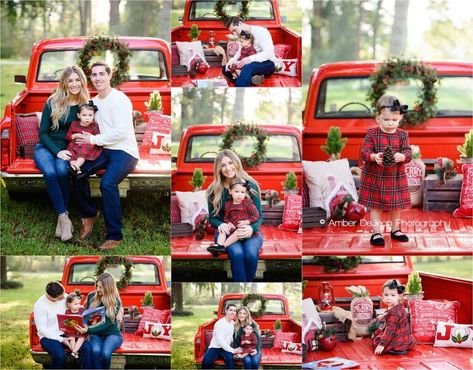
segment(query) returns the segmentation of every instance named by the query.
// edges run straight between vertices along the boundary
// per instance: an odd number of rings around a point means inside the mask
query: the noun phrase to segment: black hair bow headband
[[[240,32],[240,36],[243,37],[247,38],[245,39],[250,39],[251,37],[251,33],[247,31],[243,30]]]
[[[393,105],[387,106],[382,106],[381,109],[385,108],[389,108],[392,112],[396,112],[398,111],[402,114],[403,114],[407,113],[408,107],[408,105],[401,105],[399,101],[400,100],[395,99],[392,104]]]
[[[90,99],[86,105],[92,107],[95,113],[96,112],[98,111],[98,107],[96,106],[92,100],[91,101]]]
[[[392,281],[388,286],[388,288],[393,290],[396,289],[399,294],[405,293],[404,292],[405,290],[405,286],[403,285],[398,285],[397,281],[396,280],[392,280]]]

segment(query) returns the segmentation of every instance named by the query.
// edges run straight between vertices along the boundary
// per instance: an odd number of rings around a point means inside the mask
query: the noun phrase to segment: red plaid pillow
[[[176,224],[181,223],[181,218],[179,204],[178,199],[176,195],[172,195],[171,198],[171,224]]]
[[[177,45],[174,43],[172,43],[171,46],[171,61],[172,65],[179,65],[180,63],[179,53]]]
[[[17,145],[19,148],[20,155],[24,158],[33,158],[34,148],[39,141],[39,122],[36,113],[32,113],[30,114],[17,114],[16,118],[17,122],[16,126],[17,138]]]
[[[274,341],[272,349],[275,350],[281,350],[285,341],[291,342],[295,342],[295,341],[297,337],[297,333],[293,332],[285,332],[277,331],[275,335]]]
[[[291,46],[287,44],[277,44],[275,45],[274,46],[274,51],[276,58],[281,59],[286,59],[288,56]]]
[[[144,307],[140,322],[137,329],[135,333],[137,335],[142,335],[144,330],[145,322],[152,322],[167,323],[170,314],[170,310],[160,310],[152,308]]]
[[[309,189],[305,181],[302,181],[302,198],[303,208],[310,207]]]

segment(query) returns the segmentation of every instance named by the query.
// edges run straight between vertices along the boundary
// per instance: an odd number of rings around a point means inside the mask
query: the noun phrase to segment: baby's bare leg
[[[66,343],[70,350],[74,352],[74,347],[76,343],[76,341],[74,337],[68,337]]]
[[[248,353],[242,353],[240,358],[244,358],[244,357],[248,356]]]
[[[227,237],[225,233],[224,232],[220,232],[218,235],[217,240],[217,244],[222,245],[224,245],[225,242]]]
[[[233,233],[228,236],[223,244],[226,248],[227,247],[231,245],[239,240],[239,238],[236,231],[233,232]]]
[[[78,352],[80,349],[85,340],[85,338],[81,337],[79,338],[77,338],[77,342],[75,344],[73,348],[73,352],[78,353]]]

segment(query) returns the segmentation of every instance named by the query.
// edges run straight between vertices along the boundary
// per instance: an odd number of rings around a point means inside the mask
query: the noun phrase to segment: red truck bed
[[[260,259],[300,259],[302,251],[302,235],[297,233],[278,230],[275,226],[262,225],[260,228],[264,236],[263,248],[260,251]],[[171,239],[172,251],[172,259],[213,259],[212,255],[207,251],[207,247],[214,244],[212,236],[206,235],[205,240],[196,240],[194,236],[190,237],[175,237]],[[222,254],[217,258],[222,259],[228,259],[228,254]]]
[[[304,229],[303,255],[436,255],[440,254],[457,255],[471,254],[472,248],[471,236],[473,231],[473,224],[472,219],[454,218],[451,212],[424,212],[420,209],[413,208],[401,212],[401,219],[407,223],[408,227],[402,227],[404,233],[405,231],[411,240],[407,243],[392,241],[386,229],[384,235],[386,243],[385,247],[374,247],[370,245],[371,226],[349,226],[348,227],[329,225],[325,228]],[[383,212],[383,221],[388,221],[388,214]],[[437,221],[442,221],[439,226],[432,225]],[[364,219],[369,222],[369,213]]]
[[[320,351],[314,352],[308,352],[307,359],[303,362],[308,362],[333,357],[340,357],[349,359],[360,363],[360,369],[386,370],[391,369],[421,369],[442,370],[469,369],[473,368],[473,361],[471,349],[449,348],[438,348],[428,344],[418,344],[405,355],[401,356],[395,355],[374,355],[370,338],[359,338],[354,342],[338,342],[334,350],[327,352]]]
[[[270,365],[271,367],[275,366],[282,366],[280,367],[289,366],[301,366],[301,356],[296,354],[284,353],[279,350],[274,350],[270,348],[262,348],[262,359],[259,366],[266,366]],[[217,366],[218,365],[224,366],[224,361],[220,359],[216,361]],[[203,355],[196,360],[198,364],[202,364]],[[242,365],[242,361],[238,360],[234,362],[238,365]]]

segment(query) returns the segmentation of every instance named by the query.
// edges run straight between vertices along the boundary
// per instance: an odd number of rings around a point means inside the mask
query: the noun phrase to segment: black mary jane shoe
[[[75,177],[77,176],[77,169],[72,166],[69,163],[68,168],[69,174]]]
[[[398,355],[403,355],[407,354],[407,351],[402,351],[390,350],[386,352],[387,354]]]
[[[208,250],[212,255],[214,257],[218,257],[220,254],[225,253],[225,248],[223,245],[219,245],[217,244],[212,246],[211,246],[207,248],[207,252]]]
[[[397,231],[391,232],[391,238],[401,242],[408,242],[409,240],[409,238],[399,230],[395,230]],[[397,232],[397,236],[396,234]]]
[[[385,246],[385,241],[381,234],[380,233],[376,233],[372,235],[370,239],[370,244],[374,246]],[[379,237],[375,238],[375,237],[379,235]]]

